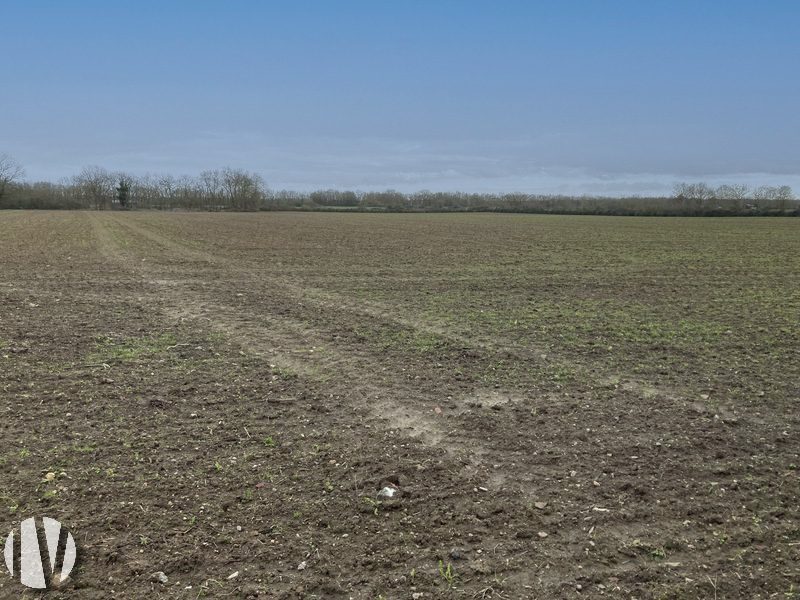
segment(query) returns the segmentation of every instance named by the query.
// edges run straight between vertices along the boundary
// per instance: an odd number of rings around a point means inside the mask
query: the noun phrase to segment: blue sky
[[[18,158],[31,180],[57,180],[91,164],[134,173],[195,174],[203,170],[231,166],[259,172],[273,189],[359,188],[368,189],[556,192],[610,194],[669,192],[675,180],[790,185],[800,191],[800,1],[624,1],[620,0],[486,1],[176,1],[61,2],[0,0],[3,30],[0,40],[0,150]]]

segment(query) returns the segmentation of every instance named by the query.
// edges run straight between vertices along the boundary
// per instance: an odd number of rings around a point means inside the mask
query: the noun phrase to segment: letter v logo
[[[46,517],[42,519],[43,530],[38,528],[35,519],[31,517],[20,524],[19,552],[16,551],[15,535],[16,531],[12,531],[7,538],[4,550],[5,563],[13,578],[19,577],[19,582],[30,588],[41,589],[59,585],[65,581],[74,567],[77,556],[76,548],[73,536],[57,521]],[[43,548],[40,544],[40,539],[44,541]]]

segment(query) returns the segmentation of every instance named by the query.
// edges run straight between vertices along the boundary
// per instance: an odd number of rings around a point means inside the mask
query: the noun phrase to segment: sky
[[[229,166],[261,174],[271,189],[373,189],[590,194],[597,195],[668,194],[676,181],[790,186],[800,196],[800,5],[796,0],[525,0],[360,0],[92,1],[0,0],[0,149],[22,163],[28,181],[57,181],[91,165],[134,174],[193,174]]]

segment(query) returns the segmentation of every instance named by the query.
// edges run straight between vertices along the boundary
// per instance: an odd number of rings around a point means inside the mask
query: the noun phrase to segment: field
[[[29,516],[48,516],[65,523],[79,544],[79,570],[51,598],[339,598],[343,599],[522,598],[800,598],[800,220],[573,217],[509,215],[235,214],[7,211],[0,213],[0,510],[3,536]],[[0,577],[0,598],[39,597],[6,575]]]

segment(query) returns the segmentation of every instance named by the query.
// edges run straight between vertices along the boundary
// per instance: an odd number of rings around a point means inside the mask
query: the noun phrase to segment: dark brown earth
[[[79,569],[47,598],[639,598],[792,598],[800,596],[800,452],[798,404],[800,397],[800,222],[789,219],[630,219],[476,215],[209,214],[0,212],[0,510],[4,536],[27,517],[52,517],[67,526],[79,544]],[[39,597],[6,574],[0,577],[0,598]],[[397,490],[391,499],[378,495],[385,486]]]

